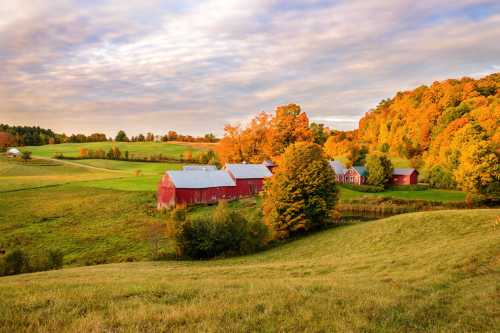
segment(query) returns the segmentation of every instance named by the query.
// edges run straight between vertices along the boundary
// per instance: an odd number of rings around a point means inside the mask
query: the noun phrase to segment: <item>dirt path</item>
[[[101,171],[111,172],[118,173],[124,175],[131,175],[131,174],[125,171],[121,170],[116,170],[104,168],[97,167],[78,163],[66,160],[49,158],[43,157],[34,156],[34,159],[44,160],[52,162],[60,163],[78,167],[86,168]]]

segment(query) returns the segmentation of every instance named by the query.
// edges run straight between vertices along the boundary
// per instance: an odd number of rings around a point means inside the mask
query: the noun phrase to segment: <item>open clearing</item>
[[[127,151],[136,158],[148,157],[152,155],[156,155],[161,154],[166,157],[175,158],[179,158],[181,154],[190,151],[195,155],[199,152],[207,150],[215,146],[214,144],[200,143],[182,143],[178,142],[174,143],[168,142],[108,142],[76,143],[70,143],[50,145],[22,147],[22,150],[31,151],[33,156],[52,157],[57,153],[61,153],[65,156],[72,157],[77,157],[81,148],[96,150],[101,149],[107,151],[114,146],[118,147],[122,153]]]
[[[425,212],[402,215],[376,221],[343,226],[302,238],[265,252],[238,258],[197,262],[151,262],[104,265],[30,274],[0,278],[0,331],[195,331],[220,332],[248,331],[435,332],[497,332],[500,328],[499,304],[500,272],[500,229],[494,222],[500,214],[500,209],[485,210]]]

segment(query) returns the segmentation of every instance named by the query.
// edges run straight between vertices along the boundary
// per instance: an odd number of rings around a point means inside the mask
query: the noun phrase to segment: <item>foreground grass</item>
[[[269,251],[246,257],[203,262],[168,262],[113,264],[0,278],[0,332],[27,331],[203,331],[208,332],[233,331],[416,332],[496,332],[500,327],[498,312],[500,267],[500,230],[494,224],[500,210],[474,210],[470,211],[448,211],[407,214],[373,222],[344,226],[305,237]]]
[[[127,151],[136,158],[148,157],[152,155],[156,155],[161,154],[168,157],[175,158],[179,158],[181,154],[190,151],[195,155],[199,152],[211,148],[210,144],[198,144],[161,142],[94,142],[90,143],[71,143],[52,145],[22,147],[22,150],[31,151],[34,156],[47,157],[52,157],[57,153],[61,153],[69,157],[77,157],[81,148],[91,149],[93,150],[102,149],[107,151],[114,146],[118,147],[123,154],[126,150]]]

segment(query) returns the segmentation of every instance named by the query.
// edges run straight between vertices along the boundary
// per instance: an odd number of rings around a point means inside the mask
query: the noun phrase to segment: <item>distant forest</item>
[[[78,134],[73,134],[69,136],[65,134],[59,134],[54,132],[50,129],[46,129],[32,126],[12,126],[5,124],[0,124],[0,146],[4,147],[13,146],[36,146],[49,144],[72,143],[100,142],[113,140],[110,136],[109,138],[103,133],[94,133],[90,135]],[[211,133],[199,137],[188,135],[183,135],[171,130],[162,136],[151,133],[147,133],[146,135],[140,134],[137,136],[133,136],[129,139],[124,131],[119,131],[114,140],[123,142],[162,141],[207,142],[216,142],[219,140]]]

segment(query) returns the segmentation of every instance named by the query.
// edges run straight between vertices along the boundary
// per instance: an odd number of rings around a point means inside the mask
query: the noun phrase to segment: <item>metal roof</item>
[[[263,161],[262,165],[266,166],[267,167],[272,167],[277,165],[271,160],[266,160],[264,161]]]
[[[355,169],[360,176],[366,176],[367,174],[366,168],[362,166],[354,166],[351,168]]]
[[[272,176],[272,174],[267,167],[261,164],[226,164],[225,169],[229,171],[236,179],[256,179],[270,177]]]
[[[21,154],[21,152],[16,148],[9,148],[7,151],[7,153],[12,154]]]
[[[216,187],[229,186],[236,186],[235,182],[227,172],[223,170],[198,170],[186,171],[167,171],[166,173],[170,178],[172,182],[176,188],[190,188],[195,189]]]
[[[394,168],[393,173],[393,175],[403,175],[407,176],[412,174],[415,171],[417,171],[413,168]]]
[[[343,164],[340,161],[334,160],[330,161],[329,162],[330,167],[334,170],[336,175],[341,175],[345,174],[347,170]]]
[[[213,170],[217,170],[216,166],[214,165],[185,165],[187,166],[183,166],[183,170],[186,171],[196,171],[196,170],[200,171]]]

